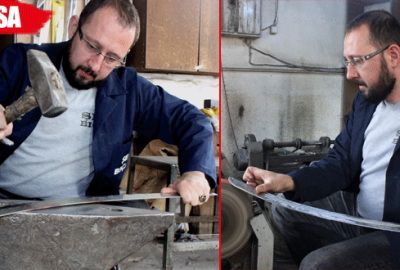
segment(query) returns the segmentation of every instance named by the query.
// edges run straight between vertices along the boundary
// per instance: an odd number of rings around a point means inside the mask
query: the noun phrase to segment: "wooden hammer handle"
[[[33,88],[29,87],[26,88],[26,93],[22,96],[16,101],[12,104],[6,107],[4,112],[7,123],[7,124],[12,122],[17,119],[18,119],[24,115],[24,114],[37,107],[38,105],[36,98],[34,94]]]

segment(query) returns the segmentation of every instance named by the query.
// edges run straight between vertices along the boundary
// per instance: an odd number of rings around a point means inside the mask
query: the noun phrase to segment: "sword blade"
[[[180,195],[176,194],[144,193],[144,194],[115,195],[110,196],[88,197],[81,197],[61,199],[54,200],[40,201],[29,201],[25,203],[18,204],[6,206],[0,208],[0,217],[1,217],[21,212],[26,212],[68,206],[90,204],[108,202],[117,202],[130,201],[150,199],[177,199],[181,198]]]
[[[29,201],[26,203],[17,204],[5,206],[0,208],[0,217],[22,212],[27,212],[67,206],[80,205],[100,203],[109,202],[123,202],[139,200],[156,199],[179,199],[182,197],[177,193],[172,194],[150,193],[144,193],[142,194],[113,195],[111,196],[85,197],[68,198],[62,199],[42,201]],[[210,196],[215,196],[218,194],[210,193]]]
[[[229,177],[228,179],[231,184],[235,187],[253,196],[268,202],[279,205],[292,210],[329,220],[331,220],[353,225],[388,231],[400,232],[400,224],[390,222],[375,220],[352,216],[345,214],[338,213],[294,202],[278,196],[274,195],[270,193],[257,193],[254,187],[246,184],[244,181]]]

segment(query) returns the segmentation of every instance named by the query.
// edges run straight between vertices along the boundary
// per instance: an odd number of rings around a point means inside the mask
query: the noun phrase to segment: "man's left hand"
[[[162,189],[161,193],[165,194],[176,193],[176,192],[180,194],[184,203],[186,204],[190,203],[192,206],[201,205],[209,199],[210,195],[210,186],[208,181],[205,176],[205,174],[199,171],[191,171],[183,174],[179,179],[175,181],[168,187]],[[206,195],[206,199],[204,202],[200,202],[200,196]]]

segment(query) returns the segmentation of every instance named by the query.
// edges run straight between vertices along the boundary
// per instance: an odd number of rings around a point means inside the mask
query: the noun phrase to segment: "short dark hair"
[[[364,13],[358,16],[348,23],[346,30],[346,34],[359,27],[362,25],[367,25],[369,29],[370,33],[370,37],[369,37],[371,44],[378,48],[393,44],[396,44],[400,46],[400,25],[396,18],[389,13],[383,10],[376,10]]]
[[[85,7],[82,11],[79,20],[79,25],[82,26],[85,24],[93,13],[98,10],[105,7],[112,7],[117,11],[118,15],[118,20],[120,24],[128,28],[135,28],[136,31],[135,36],[133,43],[131,46],[132,48],[139,38],[140,32],[140,22],[139,15],[137,10],[132,3],[128,0],[91,0]]]

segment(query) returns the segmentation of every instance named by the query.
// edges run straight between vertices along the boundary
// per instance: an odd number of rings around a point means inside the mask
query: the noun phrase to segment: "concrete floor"
[[[137,252],[129,257],[119,264],[121,270],[153,270],[162,269],[162,255],[163,251],[161,239],[155,239],[144,246]],[[173,270],[219,270],[219,250],[201,250],[201,251],[197,251],[175,252],[173,256]]]

